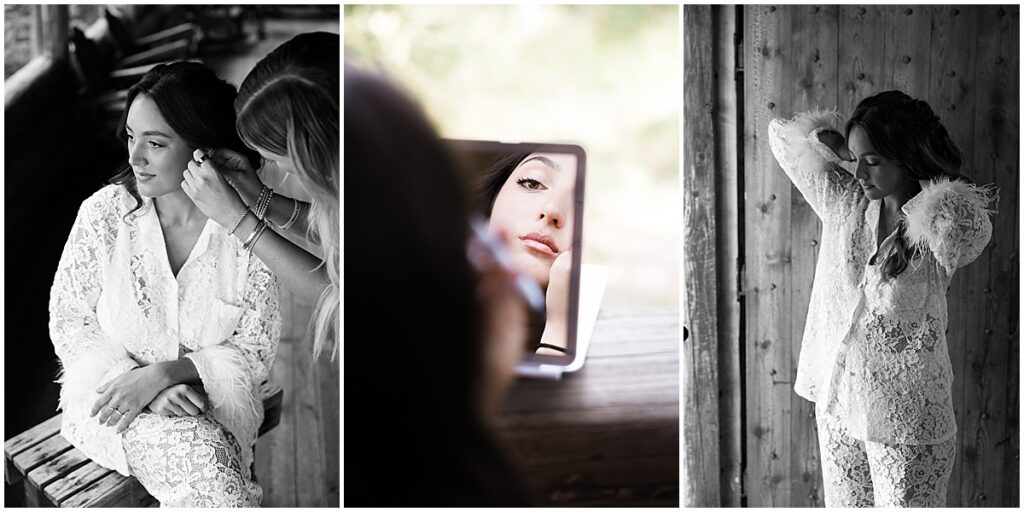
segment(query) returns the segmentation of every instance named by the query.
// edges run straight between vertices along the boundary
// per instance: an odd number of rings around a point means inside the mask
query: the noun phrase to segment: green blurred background
[[[679,239],[681,228],[681,205],[678,178],[679,148],[679,106],[681,98],[678,10],[677,6],[549,5],[517,6],[347,6],[344,11],[345,59],[351,64],[383,73],[402,86],[421,103],[443,137],[457,138],[577,143],[586,148],[588,159],[582,262],[608,265],[611,270],[603,308],[675,306],[679,303]]]

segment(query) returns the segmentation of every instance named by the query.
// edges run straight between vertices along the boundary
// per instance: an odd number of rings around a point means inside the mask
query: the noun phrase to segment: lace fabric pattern
[[[813,112],[797,115],[793,120],[773,120],[769,127],[769,141],[774,157],[823,222],[822,240],[799,359],[795,392],[806,399],[824,404],[843,419],[852,437],[867,441],[895,444],[935,444],[949,439],[955,434],[951,389],[953,375],[946,344],[947,308],[945,292],[956,269],[974,261],[987,244],[991,234],[987,189],[942,179],[922,184],[922,191],[903,206],[909,242],[921,249],[905,271],[894,279],[885,279],[879,265],[868,264],[875,251],[881,202],[867,199],[846,162],[841,162],[816,136],[824,129],[836,130],[841,118],[834,112]],[[891,234],[878,249],[881,254],[895,238]]]
[[[123,445],[131,472],[164,507],[200,508],[257,507],[263,495],[261,487],[244,475],[238,443],[229,431],[207,416],[166,417],[150,413],[144,413],[139,415],[123,436]]]
[[[826,413],[820,410],[817,420],[826,507],[858,508],[869,507],[903,508],[908,507],[945,507],[949,480],[955,459],[955,438],[935,444],[889,444],[863,441],[853,437],[839,416]]]
[[[135,202],[122,186],[111,185],[100,190],[83,203],[63,252],[50,293],[50,335],[62,366],[60,406],[63,412],[62,434],[75,446],[99,464],[130,475],[121,435],[90,417],[88,412],[98,396],[94,391],[99,385],[137,367],[188,356],[195,364],[212,406],[207,414],[222,429],[226,429],[239,446],[239,464],[243,478],[250,478],[251,453],[263,415],[257,387],[268,377],[275,358],[280,335],[279,282],[259,259],[246,253],[240,242],[215,223],[209,220],[178,276],[173,275],[167,258],[162,229],[151,199],[146,198],[141,209],[124,219]]]

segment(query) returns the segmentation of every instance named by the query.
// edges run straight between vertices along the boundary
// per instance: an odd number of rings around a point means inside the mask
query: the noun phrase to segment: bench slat
[[[55,435],[13,457],[13,463],[15,468],[23,474],[27,474],[37,467],[60,454],[69,450],[72,448],[66,439],[59,435]]]
[[[181,40],[169,43],[135,54],[125,57],[117,64],[119,69],[137,66],[157,61],[166,60],[172,60],[186,56],[190,42]]]
[[[9,460],[29,448],[59,433],[61,426],[61,415],[59,414],[5,441],[5,457]]]
[[[44,463],[38,467],[30,471],[28,475],[28,481],[38,488],[43,489],[55,481],[64,477],[73,471],[90,462],[90,459],[77,449],[72,447],[72,449],[60,454]]]
[[[115,472],[111,473],[90,484],[64,502],[59,505],[63,507],[144,507],[156,501],[146,491],[136,478],[126,477]]]
[[[72,471],[63,478],[51,483],[43,488],[44,493],[55,505],[59,506],[86,487],[106,476],[114,471],[101,466],[94,462],[90,461],[84,465]]]

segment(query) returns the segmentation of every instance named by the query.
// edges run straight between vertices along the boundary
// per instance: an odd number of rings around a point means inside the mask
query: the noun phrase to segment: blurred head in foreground
[[[477,273],[466,258],[469,238],[466,185],[455,164],[419,108],[388,82],[346,65],[345,78],[345,271],[346,279],[345,366],[346,506],[522,506],[526,496],[486,426],[487,417],[494,412],[525,347],[524,306],[512,293],[508,276],[500,272]]]

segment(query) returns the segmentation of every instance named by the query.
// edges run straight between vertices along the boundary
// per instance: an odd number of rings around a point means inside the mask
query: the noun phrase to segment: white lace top
[[[51,291],[49,331],[63,369],[60,405],[64,413],[61,433],[69,442],[98,463],[127,475],[128,471],[120,434],[89,416],[98,386],[137,366],[187,357],[194,362],[213,407],[210,414],[233,434],[241,446],[243,471],[248,473],[263,412],[258,393],[259,385],[267,379],[277,351],[280,333],[279,282],[258,258],[246,254],[240,241],[213,221],[208,221],[188,259],[175,278],[166,255],[163,233],[152,199],[144,199],[143,207],[124,220],[135,201],[122,186],[110,185],[98,191],[83,203],[62,254]]]
[[[991,230],[988,190],[959,181],[923,182],[923,189],[903,206],[909,242],[921,249],[907,269],[892,280],[883,279],[881,264],[868,264],[875,252],[881,200],[869,201],[852,173],[853,166],[838,159],[816,136],[825,128],[839,131],[840,116],[833,112],[809,112],[788,121],[774,119],[769,126],[769,142],[775,158],[823,223],[822,238],[799,359],[795,392],[842,417],[853,437],[868,441],[909,444],[933,444],[949,439],[956,432],[951,390],[953,375],[946,344],[947,308],[945,293],[955,270],[976,259],[990,240]],[[895,230],[878,248],[883,255],[896,236]]]

